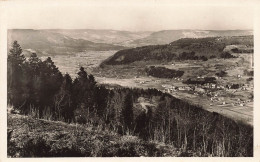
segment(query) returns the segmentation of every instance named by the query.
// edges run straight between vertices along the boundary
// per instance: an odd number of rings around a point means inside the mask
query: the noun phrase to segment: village
[[[253,102],[253,96],[251,100],[250,96],[246,97],[240,95],[240,93],[250,92],[250,90],[254,88],[249,84],[228,84],[224,85],[217,83],[207,83],[203,84],[191,84],[180,86],[176,86],[173,84],[163,84],[161,85],[164,90],[163,91],[170,94],[183,93],[187,93],[193,95],[200,96],[204,98],[207,98],[210,102],[210,106],[217,105],[226,105],[228,104],[234,106],[239,106],[243,107],[244,106],[248,103]]]

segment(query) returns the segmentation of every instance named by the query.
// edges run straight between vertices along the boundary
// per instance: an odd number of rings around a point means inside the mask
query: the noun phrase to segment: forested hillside
[[[234,36],[232,37],[218,37],[196,38],[183,38],[166,45],[156,45],[146,46],[129,49],[121,50],[116,53],[111,57],[104,61],[100,66],[107,65],[112,65],[127,64],[132,63],[138,61],[145,61],[158,60],[167,62],[174,60],[201,60],[205,61],[210,58],[217,57],[221,57],[222,52],[228,52],[223,50],[230,45],[243,45],[247,47],[252,49],[253,45],[253,36]]]
[[[28,60],[22,54],[22,50],[19,44],[15,40],[8,55],[8,104],[14,107],[11,113],[18,113],[40,119],[53,120],[80,124],[84,127],[91,125],[116,132],[118,136],[129,135],[135,136],[145,141],[155,141],[169,144],[181,150],[180,156],[253,156],[253,128],[248,125],[234,121],[221,115],[204,110],[198,106],[194,105],[171,96],[155,89],[140,89],[120,88],[108,89],[101,85],[97,85],[94,76],[86,72],[83,67],[80,68],[77,77],[73,80],[69,74],[62,75],[59,70],[52,61],[50,57],[43,61],[37,57],[34,52]],[[30,143],[29,149],[33,149],[37,143]],[[18,147],[18,143],[12,143],[13,147]],[[87,156],[99,156],[91,154]],[[150,104],[144,103],[144,100]]]

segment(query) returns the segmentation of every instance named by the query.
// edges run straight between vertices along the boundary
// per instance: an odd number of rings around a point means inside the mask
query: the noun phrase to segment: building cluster
[[[241,87],[238,89],[232,89],[234,90],[230,91],[230,88],[232,88],[232,85],[222,86],[224,85],[219,85],[212,83],[207,83],[203,85],[184,86],[176,86],[168,84],[163,84],[162,87],[164,88],[164,92],[171,93],[173,93],[179,91],[185,91],[192,94],[197,95],[208,96],[210,101],[211,101],[210,105],[212,106],[214,102],[219,103],[221,103],[221,105],[225,105],[227,104],[224,97],[222,97],[221,91],[217,91],[219,90],[223,90],[231,92],[232,93],[238,92],[239,90],[246,91],[249,86],[248,84],[238,85]],[[250,100],[244,101],[238,98],[237,101],[228,104],[232,104],[234,106],[244,106],[249,102],[253,102]]]

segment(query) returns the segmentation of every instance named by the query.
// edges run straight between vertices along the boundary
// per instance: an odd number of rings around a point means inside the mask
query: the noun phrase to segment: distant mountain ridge
[[[83,39],[91,41],[97,43],[106,43],[119,45],[127,47],[136,47],[150,45],[156,45],[167,44],[179,39],[184,38],[200,38],[206,37],[229,36],[236,36],[253,35],[253,30],[191,30],[187,29],[183,30],[164,30],[152,32],[150,31],[145,31],[133,32],[129,31],[111,30],[105,30],[83,29],[54,29],[52,30],[46,30],[48,31],[62,34],[70,37],[76,39]]]
[[[138,39],[131,42],[132,45],[139,44],[139,46],[154,45],[168,44],[169,43],[182,38],[200,38],[209,37],[228,36],[238,36],[253,35],[253,31],[251,30],[164,30],[162,31],[154,32],[148,36],[144,38]]]
[[[42,30],[24,29],[9,29],[8,32],[8,48],[14,40],[17,40],[24,50],[25,54],[33,52],[36,52],[40,55],[55,55],[59,54],[68,55],[74,53],[88,51],[122,50],[123,49],[143,46],[152,45],[157,45],[168,44],[176,40],[183,38],[201,38],[208,37],[231,36],[237,36],[252,35],[254,31],[250,30],[164,30],[155,32],[147,31],[134,32],[130,31],[108,30],[82,29],[46,29]]]
[[[46,31],[58,33],[68,36],[75,39],[83,39],[91,41],[97,43],[103,43],[116,44],[123,45],[128,43],[126,42],[132,41],[138,39],[144,38],[150,35],[152,32],[147,31],[133,32],[129,31],[111,30],[105,30],[85,29],[49,29],[51,30],[46,30]]]
[[[21,29],[15,29],[13,30],[8,30],[8,47],[10,47],[13,41],[17,39],[18,42],[24,50],[25,54],[33,52],[37,52],[37,54],[42,55],[68,55],[74,53],[88,51],[97,51],[118,50],[126,48],[124,47],[119,45],[115,45],[106,43],[97,43],[83,39],[75,39],[65,35],[59,33],[51,32],[44,30]]]

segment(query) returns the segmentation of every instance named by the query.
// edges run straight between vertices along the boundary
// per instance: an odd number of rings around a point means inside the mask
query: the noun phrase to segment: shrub
[[[216,76],[221,77],[223,77],[227,75],[227,72],[221,70],[221,71],[216,73]]]
[[[248,71],[250,70],[244,70],[244,75],[251,76],[255,75],[254,74],[254,71],[252,70]]]
[[[240,87],[239,84],[232,84],[231,87],[231,89],[238,89]]]
[[[88,113],[86,109],[82,108],[79,108],[74,111],[74,115],[76,123],[82,124],[86,124],[88,119],[87,120],[87,115]]]
[[[20,148],[20,156],[25,157],[48,157],[52,156],[51,152],[51,146],[47,144],[45,139],[41,136],[37,136],[37,137],[32,139],[32,138],[25,142],[22,148],[21,150]]]
[[[254,79],[251,77],[246,79],[248,80],[246,81],[252,81]]]
[[[211,55],[210,58],[211,59],[216,58],[216,56],[215,55]]]
[[[220,54],[220,57],[225,59],[232,58],[236,58],[238,57],[234,56],[228,52],[224,52]]]
[[[207,61],[209,59],[207,57],[203,56],[202,56],[199,58],[203,61]]]

